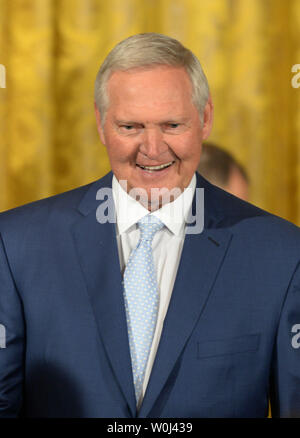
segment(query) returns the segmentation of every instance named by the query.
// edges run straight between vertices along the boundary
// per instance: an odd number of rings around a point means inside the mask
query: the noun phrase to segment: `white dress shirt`
[[[154,262],[157,274],[157,280],[159,292],[159,304],[157,322],[150,352],[146,368],[141,397],[138,403],[139,408],[145,393],[159,343],[164,321],[166,315],[172,292],[182,251],[185,235],[185,226],[186,218],[191,206],[196,184],[196,177],[194,173],[189,185],[180,196],[177,197],[173,202],[165,204],[159,209],[151,213],[162,221],[165,226],[154,235],[152,246]],[[136,248],[139,240],[140,232],[136,223],[150,212],[145,208],[122,188],[115,176],[113,176],[112,187],[115,206],[116,210],[117,232],[117,241],[121,271],[123,275],[127,263],[132,250]]]

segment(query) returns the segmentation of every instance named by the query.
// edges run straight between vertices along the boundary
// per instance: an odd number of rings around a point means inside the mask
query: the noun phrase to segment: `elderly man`
[[[118,44],[106,58],[97,77],[95,91],[95,110],[100,137],[107,149],[113,171],[103,178],[86,186],[0,214],[0,322],[6,329],[6,348],[0,349],[0,411],[2,416],[73,417],[263,417],[268,414],[268,401],[271,397],[273,416],[300,417],[300,269],[300,235],[298,227],[265,212],[213,186],[195,172],[201,156],[201,143],[210,134],[213,109],[206,78],[196,57],[176,40],[155,33],[132,36]],[[191,213],[196,211],[196,223],[200,190],[204,191],[204,225],[198,232],[192,232]],[[100,207],[104,205],[114,209],[106,217]],[[172,193],[168,200],[161,193]],[[111,190],[113,199],[106,205]]]

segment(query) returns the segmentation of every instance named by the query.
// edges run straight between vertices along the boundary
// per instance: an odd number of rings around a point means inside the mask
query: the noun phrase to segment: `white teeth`
[[[171,165],[172,163],[173,165],[173,161],[170,162],[162,165],[156,166],[145,166],[139,165],[139,167],[140,167],[147,170],[159,170],[167,167]]]

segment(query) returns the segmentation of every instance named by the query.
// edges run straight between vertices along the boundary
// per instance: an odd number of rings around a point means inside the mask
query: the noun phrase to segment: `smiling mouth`
[[[157,171],[168,168],[169,167],[173,164],[175,163],[175,161],[171,161],[169,162],[161,165],[153,166],[145,166],[137,164],[136,165],[142,169],[144,170],[153,171]]]

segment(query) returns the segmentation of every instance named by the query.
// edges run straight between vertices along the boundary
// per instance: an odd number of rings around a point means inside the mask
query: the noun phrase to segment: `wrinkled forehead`
[[[144,108],[146,105],[153,110],[160,107],[173,105],[178,107],[179,109],[187,105],[191,105],[192,91],[192,85],[189,77],[186,71],[183,67],[157,66],[158,67],[133,69],[125,71],[116,71],[112,73],[107,83],[107,89],[109,101],[109,106],[119,106],[121,105],[129,107]]]

